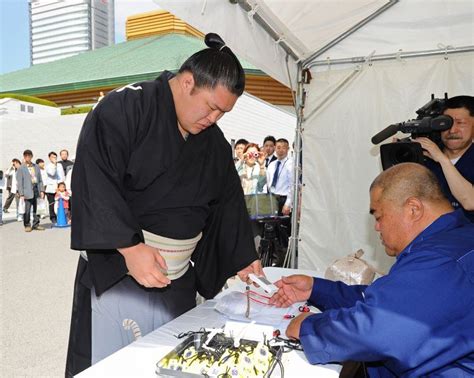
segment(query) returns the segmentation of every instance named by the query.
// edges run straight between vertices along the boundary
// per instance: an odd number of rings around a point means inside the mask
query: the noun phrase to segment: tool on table
[[[250,286],[247,285],[246,288],[247,306],[245,314],[246,319],[247,318],[249,318],[250,314]]]

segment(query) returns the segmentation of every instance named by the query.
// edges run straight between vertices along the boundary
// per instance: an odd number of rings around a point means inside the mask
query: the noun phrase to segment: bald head
[[[393,201],[401,204],[411,197],[415,197],[422,201],[429,202],[433,204],[448,205],[450,204],[442,192],[436,177],[431,171],[422,165],[415,163],[401,163],[390,168],[384,171],[375,178],[370,187],[370,191],[376,188],[380,188],[381,199]]]
[[[370,213],[375,217],[375,230],[380,233],[380,237],[387,254],[391,256],[398,256],[411,241],[439,217],[453,210],[449,202],[442,193],[436,178],[428,169],[421,165],[413,163],[403,163],[394,166],[383,172],[375,179],[370,188]]]

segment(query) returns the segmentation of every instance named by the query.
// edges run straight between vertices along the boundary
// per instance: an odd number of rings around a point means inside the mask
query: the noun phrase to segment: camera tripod
[[[282,267],[284,262],[288,244],[288,228],[285,224],[286,217],[273,217],[267,218],[258,219],[257,222],[262,225],[262,237],[258,249],[259,256],[263,267],[270,266]]]

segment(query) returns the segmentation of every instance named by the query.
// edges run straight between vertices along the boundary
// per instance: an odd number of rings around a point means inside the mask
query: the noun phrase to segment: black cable
[[[283,338],[279,336],[277,336],[270,340],[271,341],[280,342],[284,343],[284,347],[288,348],[290,350],[283,350],[283,353],[286,353],[292,350],[303,351],[303,348],[299,340],[292,340]]]

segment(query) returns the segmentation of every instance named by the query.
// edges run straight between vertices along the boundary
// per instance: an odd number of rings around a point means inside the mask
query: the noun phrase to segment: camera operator
[[[443,151],[432,141],[425,137],[416,138],[415,141],[420,143],[424,150],[424,154],[429,158],[425,164],[437,177],[445,194],[452,204],[455,209],[462,208],[469,219],[474,223],[474,149],[473,145],[474,129],[474,97],[470,96],[457,96],[446,100],[445,109],[443,114],[453,117],[453,126],[448,130],[441,132],[441,139],[444,145]]]

